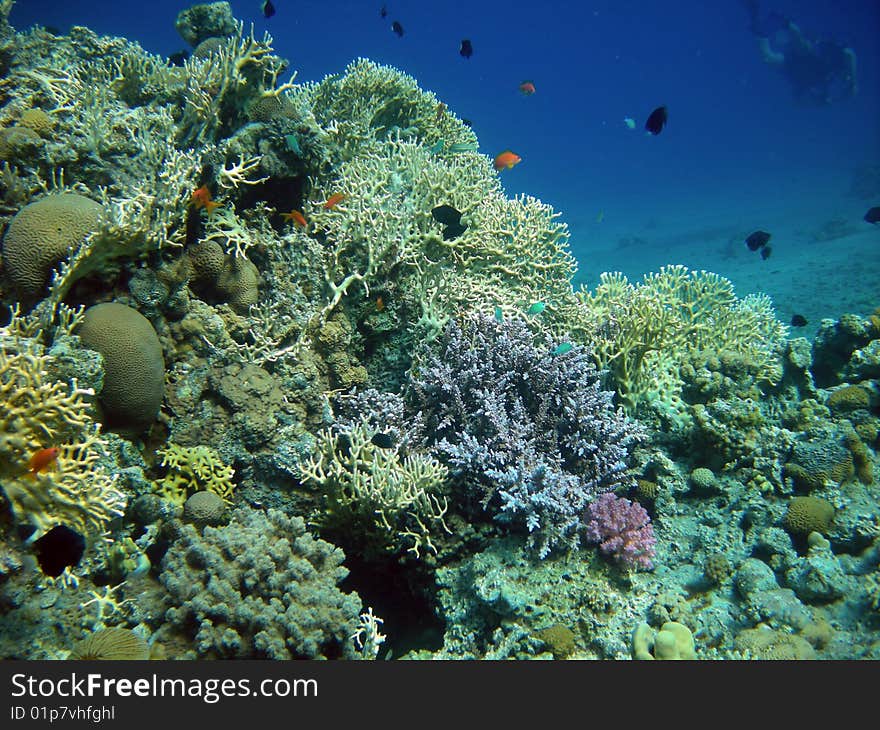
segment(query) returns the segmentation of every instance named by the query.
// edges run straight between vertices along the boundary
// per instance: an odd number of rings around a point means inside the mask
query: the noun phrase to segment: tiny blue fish
[[[525,312],[529,315],[537,315],[543,312],[546,306],[544,302],[539,301],[531,304]]]
[[[289,134],[285,136],[286,147],[287,146],[289,150],[299,157],[302,157],[302,151],[296,136],[292,134]]]
[[[566,353],[570,351],[573,347],[572,343],[568,342],[563,342],[558,345],[551,351],[551,355],[558,356]]]
[[[503,314],[502,310],[500,306],[496,306],[494,310],[494,316],[496,321],[500,323],[503,322]]]

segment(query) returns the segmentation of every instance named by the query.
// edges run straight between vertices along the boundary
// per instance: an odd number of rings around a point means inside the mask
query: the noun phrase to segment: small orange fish
[[[300,227],[304,228],[307,226],[307,222],[302,212],[296,210],[292,210],[288,213],[282,213],[280,217],[289,222],[293,222]]]
[[[384,310],[385,306],[383,298],[380,294],[376,300],[376,309],[380,312]]]
[[[346,198],[345,194],[340,193],[336,193],[331,195],[325,203],[323,203],[323,208],[328,210],[333,208],[340,202]]]
[[[510,169],[520,162],[523,159],[518,155],[509,150],[505,150],[497,156],[494,161],[494,168],[499,171],[503,169]]]
[[[60,453],[59,447],[48,447],[36,451],[31,457],[28,462],[28,467],[29,471],[27,475],[29,478],[34,479],[38,473],[43,472],[55,463]]]
[[[530,80],[525,80],[519,84],[519,90],[522,94],[527,96],[535,93],[536,89],[535,84]]]
[[[203,185],[192,193],[190,203],[198,210],[204,208],[211,214],[215,208],[221,204],[212,200],[211,193],[207,185]]]

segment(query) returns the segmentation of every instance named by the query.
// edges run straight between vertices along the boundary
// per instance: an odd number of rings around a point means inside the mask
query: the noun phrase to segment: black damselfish
[[[771,237],[771,234],[764,231],[758,230],[748,236],[745,241],[750,251],[755,251],[765,246]]]
[[[460,55],[467,59],[471,57],[473,53],[473,49],[471,41],[468,39],[463,39],[461,42],[459,51]]]
[[[402,37],[404,34],[404,30],[401,24],[397,21],[393,21],[391,28],[394,33],[399,37]]]
[[[434,219],[445,226],[443,233],[443,240],[453,240],[467,230],[467,225],[461,223],[461,219],[462,213],[453,207],[445,204],[432,208],[431,212]]]
[[[380,16],[382,19],[386,18],[387,14],[387,8],[384,4],[381,8],[380,12]]]
[[[376,432],[371,439],[372,444],[380,448],[389,449],[394,447],[394,440],[391,434],[383,432]]]
[[[808,323],[807,319],[803,316],[799,314],[794,314],[791,319],[791,326],[796,327],[805,327]]]
[[[654,135],[658,135],[664,127],[668,118],[667,108],[665,106],[661,106],[652,111],[645,124],[645,129],[650,133]]]
[[[869,223],[875,224],[880,222],[880,206],[876,206],[869,209],[865,215],[864,220]]]
[[[772,248],[770,245],[766,245],[761,249],[760,254],[762,260],[767,260],[772,253]]]
[[[431,213],[433,218],[438,222],[445,225],[456,225],[460,223],[462,213],[450,205],[443,204],[432,208]]]
[[[262,4],[262,11],[265,18],[269,18],[273,16],[276,12],[274,6],[270,0],[265,0]]]

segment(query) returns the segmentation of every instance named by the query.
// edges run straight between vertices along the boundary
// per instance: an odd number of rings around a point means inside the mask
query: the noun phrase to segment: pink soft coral
[[[650,570],[653,566],[656,542],[652,525],[649,516],[643,507],[624,498],[620,498],[609,492],[599,496],[589,506],[587,512],[586,537],[590,542],[598,543],[602,553],[611,556],[624,567]]]

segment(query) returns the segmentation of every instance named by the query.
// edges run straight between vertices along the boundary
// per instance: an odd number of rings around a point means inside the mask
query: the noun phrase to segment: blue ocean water
[[[876,1],[828,3],[758,2],[763,17],[775,12],[793,19],[811,41],[832,40],[853,49],[858,61],[858,94],[818,106],[794,98],[788,79],[762,61],[745,0],[703,3],[590,2],[387,3],[384,17],[381,2],[299,2],[272,0],[277,14],[263,18],[260,0],[230,2],[235,16],[273,35],[275,52],[288,59],[299,83],[341,72],[354,58],[363,57],[404,70],[474,126],[483,152],[491,157],[508,148],[522,157],[522,163],[499,174],[509,195],[533,195],[553,205],[571,232],[571,247],[581,266],[576,283],[595,284],[601,271],[622,270],[633,279],[671,262],[710,270],[733,279],[740,296],[757,290],[771,294],[783,323],[795,313],[805,315],[814,334],[821,317],[839,318],[846,311],[865,316],[880,304],[880,228],[863,221],[866,208],[880,203],[880,6]],[[73,24],[138,42],[149,51],[167,56],[186,47],[174,30],[174,18],[191,2],[160,0],[145,6],[118,2],[18,1],[9,21],[20,30],[35,22],[66,32]],[[411,615],[427,616],[431,607],[398,605],[389,585],[350,555],[360,594],[380,607],[399,645],[423,646],[430,641],[408,637],[426,627],[399,627]],[[874,520],[876,499],[865,473],[842,523],[861,538],[857,510]],[[715,445],[681,443],[682,474],[714,463]],[[680,566],[677,539],[692,527],[658,512],[670,566]],[[744,238],[758,227],[772,232],[772,259],[747,250]],[[734,506],[714,505],[728,519],[730,559],[743,559]],[[644,123],[653,108],[667,106],[670,120],[659,135],[646,134]],[[791,410],[786,420],[807,452],[812,443]],[[381,293],[365,301],[364,320],[386,309]],[[863,566],[846,563],[848,576],[862,576],[877,563],[870,555]],[[700,511],[715,493],[710,483],[704,495],[681,503]],[[875,452],[880,442],[859,414],[862,437]],[[855,392],[876,410],[876,384]],[[758,489],[761,483],[745,471],[735,489]],[[857,192],[859,173],[874,168],[873,194],[870,180]],[[659,573],[667,585],[685,585],[687,576]],[[458,48],[465,37],[473,44],[473,57],[462,58]],[[534,83],[535,94],[523,95],[518,88],[525,79]],[[267,487],[253,503],[279,498]],[[852,541],[843,552],[857,553],[865,545]],[[829,596],[808,594],[804,600],[819,604]],[[874,464],[862,444],[862,467]],[[779,509],[779,495],[766,494],[766,501]],[[852,627],[860,618],[839,608]],[[403,26],[402,37],[391,31],[394,20]],[[640,476],[655,478],[652,465]],[[627,653],[619,644],[606,653]]]
[[[858,95],[824,107],[797,102],[784,76],[762,62],[743,1],[658,3],[609,0],[528,2],[492,0],[484,2],[387,2],[387,18],[380,17],[381,2],[358,0],[332,3],[274,0],[275,16],[263,18],[260,0],[232,0],[233,12],[260,32],[270,31],[278,54],[289,59],[299,81],[317,80],[361,56],[401,68],[475,125],[482,151],[492,156],[509,147],[522,157],[522,163],[502,176],[509,194],[531,194],[555,206],[572,230],[571,248],[581,261],[581,280],[594,283],[599,270],[622,269],[632,277],[672,260],[693,266],[723,268],[707,250],[713,236],[729,236],[732,230],[782,225],[783,216],[831,216],[821,206],[846,189],[854,169],[880,161],[880,4],[870,0],[827,2],[770,1],[758,5],[763,16],[776,12],[797,22],[808,39],[832,39],[853,48],[858,56]],[[188,2],[160,0],[148,4],[76,0],[32,0],[16,4],[10,20],[18,28],[37,22],[65,30],[73,23],[136,40],[152,53],[171,54],[185,47],[173,28],[174,17]],[[658,105],[668,106],[668,125],[656,138],[643,132],[644,119]],[[854,199],[842,215],[859,220],[866,202]],[[524,97],[517,88],[526,78],[535,82],[536,94]],[[470,38],[474,51],[469,60],[459,55],[459,43]],[[402,38],[390,31],[394,19],[404,27]],[[755,285],[750,276],[738,274],[743,288]],[[623,122],[628,116],[637,123],[632,131]],[[676,244],[685,244],[685,250],[668,254]]]

